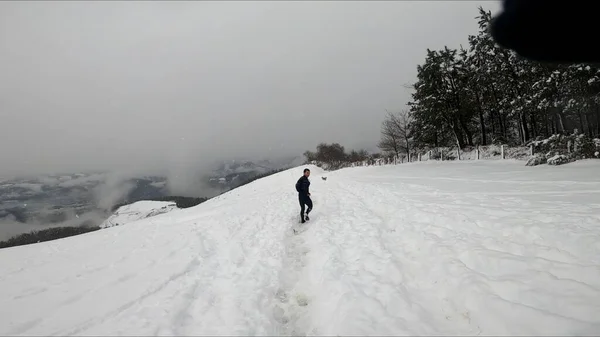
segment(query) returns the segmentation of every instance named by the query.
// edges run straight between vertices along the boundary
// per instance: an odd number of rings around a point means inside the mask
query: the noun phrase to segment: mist
[[[63,221],[59,221],[51,223],[47,221],[40,220],[39,218],[31,219],[24,223],[18,221],[12,216],[8,216],[4,218],[0,219],[0,241],[4,241],[24,233],[58,227],[99,226],[111,214],[98,210],[91,211],[81,214],[75,214],[74,210],[70,209],[63,209],[64,215],[66,217]]]
[[[396,110],[404,107],[411,94],[405,86],[413,81],[427,48],[438,48],[466,43],[466,35],[476,32],[477,5],[496,12],[498,3],[479,1],[446,1],[232,2],[187,1],[183,2],[90,2],[0,2],[0,159],[0,176],[90,170],[166,172],[173,177],[183,177],[209,166],[216,160],[258,156],[271,157],[300,154],[322,142],[340,142],[348,148],[375,145],[379,138],[380,124],[387,109]]]

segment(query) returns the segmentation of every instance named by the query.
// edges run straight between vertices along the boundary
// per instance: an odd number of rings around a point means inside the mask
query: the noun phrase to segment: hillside
[[[144,176],[132,178],[115,177],[108,173],[96,173],[92,174],[78,173],[77,174],[51,175],[23,178],[16,178],[0,183],[0,241],[34,230],[42,230],[57,227],[77,227],[87,224],[97,226],[111,214],[110,208],[116,203],[131,202],[152,198],[157,198],[169,195],[165,187],[166,177]]]
[[[193,207],[74,237],[49,242],[0,250],[0,334],[5,335],[328,335],[596,335],[600,326],[600,162],[582,161],[559,167],[524,167],[521,162],[508,161],[428,162],[392,166],[350,168],[327,173],[313,166],[311,190],[315,207],[310,222],[301,227],[297,223],[299,206],[293,185],[304,167],[294,168],[253,182]],[[301,230],[297,235],[292,234],[291,225]]]
[[[177,209],[176,202],[158,201],[151,201],[145,200],[143,201],[137,201],[137,202],[119,207],[111,216],[100,225],[101,228],[104,228],[117,226],[158,215],[170,212]]]
[[[81,226],[87,224],[98,226],[110,216],[114,207],[132,203],[142,200],[154,200],[175,195],[182,192],[173,181],[173,177],[154,175],[138,175],[132,177],[111,172],[79,173],[48,175],[13,178],[0,181],[0,242],[31,231],[59,227]],[[184,185],[190,185],[194,187],[184,191],[187,196],[204,197],[211,197],[244,184],[248,181],[272,171],[299,165],[304,158],[297,156],[258,160],[231,160],[218,164],[213,171],[204,172],[198,171],[189,177],[190,181],[184,181]]]

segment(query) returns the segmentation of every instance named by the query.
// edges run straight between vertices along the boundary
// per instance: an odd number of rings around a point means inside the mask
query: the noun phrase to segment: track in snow
[[[600,330],[600,207],[600,163],[593,161],[578,162],[561,167],[524,167],[521,162],[418,163],[386,167],[353,168],[327,173],[328,181],[321,181],[319,168],[313,168],[311,189],[314,202],[314,216],[296,236],[289,229],[297,225],[299,206],[293,185],[301,174],[302,167],[262,179],[190,209],[180,210],[120,226],[61,240],[0,250],[0,335],[59,335],[344,335],[433,335],[525,334],[594,335]]]

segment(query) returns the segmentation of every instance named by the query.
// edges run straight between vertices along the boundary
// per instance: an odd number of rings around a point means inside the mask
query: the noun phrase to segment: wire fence
[[[491,145],[489,146],[479,146],[460,149],[457,147],[440,147],[421,150],[406,154],[402,154],[398,156],[391,156],[369,159],[363,161],[348,163],[347,167],[366,166],[396,165],[400,164],[435,160],[436,161],[477,160],[496,160],[509,159],[526,160],[536,151],[531,147],[510,147],[506,145]]]
[[[461,149],[457,147],[439,147],[416,150],[408,154],[401,154],[397,156],[382,156],[355,162],[345,162],[325,163],[312,161],[312,163],[325,169],[332,170],[348,167],[394,165],[409,163],[431,161],[453,161],[490,160],[502,160],[506,159],[527,161],[532,158],[539,157],[549,158],[555,155],[575,155],[581,158],[600,158],[600,140],[596,139],[592,140],[591,144],[592,148],[584,148],[587,144],[576,141],[557,138],[550,138],[550,139],[532,142],[526,146],[493,145],[468,147]]]

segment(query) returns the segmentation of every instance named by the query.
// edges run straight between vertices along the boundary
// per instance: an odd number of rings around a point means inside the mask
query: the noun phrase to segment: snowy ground
[[[311,221],[295,236],[290,229],[298,221],[297,197],[293,186],[301,173],[302,167],[262,179],[192,208],[172,212],[104,230],[50,242],[0,250],[0,335],[247,335],[313,334],[324,335],[599,335],[600,326],[600,162],[583,161],[559,167],[524,167],[522,162],[502,161],[428,162],[385,167],[351,168],[325,174],[329,179],[322,181],[318,168],[313,168],[312,191],[315,207]]]
[[[142,219],[144,219],[161,214],[167,213],[178,209],[175,202],[155,201],[140,201],[119,207],[111,216],[100,225],[101,228],[104,228],[122,225]]]

